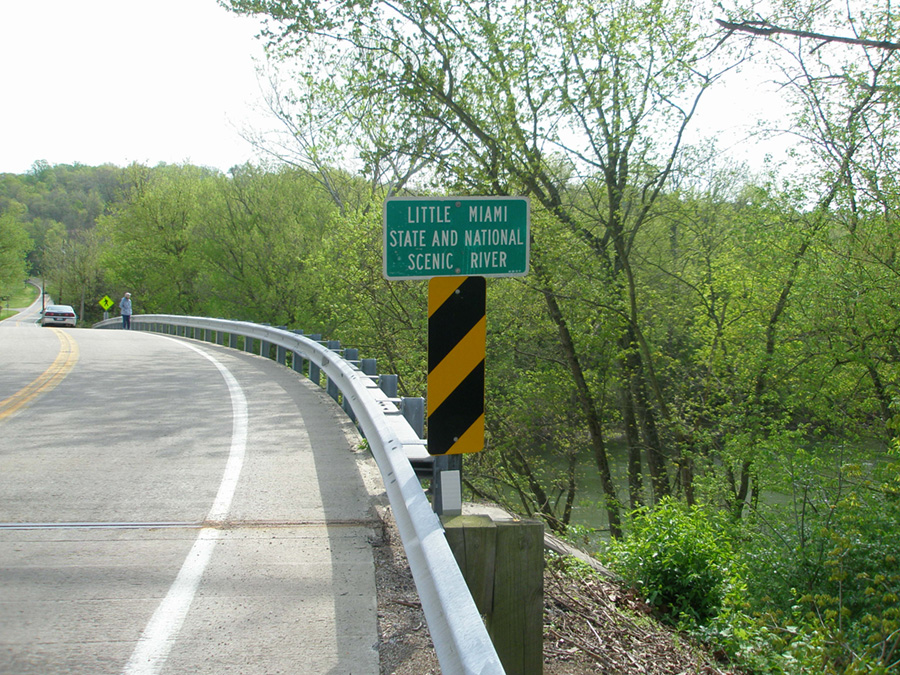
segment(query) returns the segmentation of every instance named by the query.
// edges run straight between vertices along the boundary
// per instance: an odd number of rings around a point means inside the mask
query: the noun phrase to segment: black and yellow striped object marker
[[[436,277],[429,280],[428,327],[428,379],[427,384],[428,452],[433,455],[472,453],[484,449],[484,401],[486,322],[486,285],[484,277]]]

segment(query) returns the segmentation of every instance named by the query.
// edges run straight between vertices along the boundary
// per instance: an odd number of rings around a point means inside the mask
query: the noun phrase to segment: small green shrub
[[[867,466],[846,461],[841,457],[810,458],[797,453],[792,468],[792,502],[764,504],[755,522],[747,522],[740,557],[742,570],[746,571],[746,615],[766,627],[771,637],[771,653],[786,655],[799,664],[793,672],[838,673],[842,675],[879,674],[900,671],[900,502],[895,491],[900,465],[887,460]],[[743,657],[745,649],[730,650]]]
[[[664,499],[656,507],[639,509],[632,514],[628,537],[609,546],[610,565],[640,592],[646,601],[657,610],[663,620],[688,627],[702,625],[717,614],[733,582],[729,567],[733,556],[726,518],[712,511],[697,507],[690,507],[671,499]]]

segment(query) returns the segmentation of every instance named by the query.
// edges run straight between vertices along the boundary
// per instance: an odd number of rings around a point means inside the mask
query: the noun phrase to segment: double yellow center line
[[[0,422],[9,417],[38,396],[55,388],[70,372],[78,360],[79,352],[76,341],[65,331],[55,328],[50,328],[56,334],[60,341],[60,352],[54,361],[39,377],[16,393],[0,402]]]

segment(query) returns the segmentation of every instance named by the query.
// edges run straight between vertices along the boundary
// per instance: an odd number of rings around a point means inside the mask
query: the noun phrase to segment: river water
[[[591,539],[604,538],[608,532],[608,522],[600,476],[592,454],[585,451],[579,458],[577,469],[577,492],[570,524],[598,531]],[[895,462],[899,459],[889,453],[883,440],[867,439],[853,446],[849,452],[830,443],[818,443],[808,448],[821,460],[828,458],[820,465],[820,478],[827,474],[836,475],[836,468],[850,460],[851,456],[861,452],[868,459],[862,460],[862,464],[870,469],[879,463]],[[622,440],[609,442],[607,446],[613,480],[617,488],[617,495],[626,512],[630,506],[627,475],[627,445]],[[789,504],[794,499],[789,493],[770,490],[760,492],[761,502],[768,504]],[[780,463],[768,466],[770,470],[780,473],[783,479],[787,479],[797,468],[791,458],[784,458]],[[553,469],[556,475],[563,476],[567,469],[564,460],[558,460]],[[645,493],[645,503],[650,503],[649,478],[645,468],[643,482]]]

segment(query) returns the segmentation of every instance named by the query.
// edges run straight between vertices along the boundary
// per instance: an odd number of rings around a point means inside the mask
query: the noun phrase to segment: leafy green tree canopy
[[[17,288],[24,280],[27,273],[26,256],[31,249],[32,243],[26,232],[15,211],[8,211],[0,215],[0,295],[7,295],[13,288]],[[25,210],[21,208],[17,210],[20,214]]]

